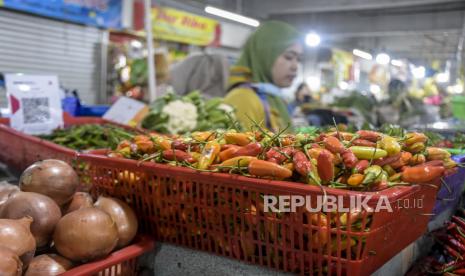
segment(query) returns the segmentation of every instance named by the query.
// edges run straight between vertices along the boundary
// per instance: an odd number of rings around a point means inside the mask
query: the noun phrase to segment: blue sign
[[[0,7],[2,2],[4,7],[44,16],[72,22],[106,28],[121,28],[122,4],[122,0],[4,0],[0,0]]]

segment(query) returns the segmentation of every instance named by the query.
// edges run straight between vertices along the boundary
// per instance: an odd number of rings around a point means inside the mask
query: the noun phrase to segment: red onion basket
[[[142,255],[152,250],[155,244],[154,240],[146,236],[139,236],[133,244],[124,248],[114,252],[104,259],[84,264],[76,267],[64,273],[60,274],[60,276],[89,276],[93,275],[104,276],[114,276],[119,275],[130,276],[134,276],[138,275],[137,259]]]

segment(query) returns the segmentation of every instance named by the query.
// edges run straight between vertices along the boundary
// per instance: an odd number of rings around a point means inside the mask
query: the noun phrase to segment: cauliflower
[[[222,103],[216,108],[223,111],[230,116],[233,120],[236,119],[235,114],[235,110],[232,106],[227,104]]]
[[[163,107],[162,112],[166,114],[169,118],[166,126],[169,132],[173,134],[177,134],[191,131],[195,129],[197,125],[197,121],[198,117],[197,107],[192,103],[184,102],[181,100],[176,100],[169,103]]]

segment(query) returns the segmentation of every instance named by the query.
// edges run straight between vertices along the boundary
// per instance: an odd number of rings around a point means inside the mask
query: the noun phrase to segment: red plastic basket
[[[197,172],[190,169],[151,163],[140,164],[136,161],[105,157],[97,154],[79,154],[78,161],[86,164],[93,186],[93,195],[107,194],[128,201],[137,213],[142,229],[159,240],[200,250],[279,270],[303,274],[369,275],[400,251],[424,233],[434,204],[438,184],[395,187],[375,193],[326,189],[327,195],[342,196],[345,206],[349,201],[349,196],[374,196],[368,204],[372,208],[380,196],[385,196],[393,208],[393,213],[386,210],[374,213],[363,213],[357,217],[349,212],[345,215],[348,219],[345,228],[339,217],[344,213],[310,213],[303,208],[298,208],[297,212],[281,214],[262,212],[262,195],[307,195],[313,200],[323,192],[319,187],[287,182],[257,179],[227,174]],[[405,208],[407,204],[411,207],[415,204],[419,205],[421,200],[423,206],[416,208]]]
[[[77,152],[73,150],[39,138],[31,135],[28,135],[9,127],[9,118],[0,118],[0,161],[8,165],[10,169],[19,172],[21,172],[36,161],[47,159],[56,159],[63,160],[71,165],[76,158]],[[64,127],[86,124],[110,124],[119,126],[127,129],[141,131],[137,129],[122,125],[97,117],[78,117],[64,116]]]
[[[88,263],[74,268],[64,273],[60,274],[60,276],[88,276],[92,275],[105,276],[117,276],[115,275],[133,276],[137,275],[137,258],[147,252],[152,250],[155,244],[154,240],[146,236],[139,236],[134,244],[114,252],[104,259]]]

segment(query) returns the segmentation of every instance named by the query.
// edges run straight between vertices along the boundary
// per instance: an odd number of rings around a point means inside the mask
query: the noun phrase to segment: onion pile
[[[17,192],[19,191],[19,187],[15,185],[10,184],[6,182],[0,182],[0,213],[2,208],[2,207],[4,204],[9,198],[11,196]]]
[[[0,276],[12,276],[21,275],[23,270],[26,270],[25,276],[46,275],[58,275],[72,268],[72,261],[83,262],[105,257],[116,248],[120,248],[128,245],[136,235],[138,226],[136,214],[125,202],[113,198],[101,197],[94,203],[90,194],[82,192],[75,192],[79,184],[79,179],[73,168],[61,160],[46,160],[37,162],[26,169],[21,176],[19,188],[9,184],[5,185],[0,182]],[[52,240],[58,254],[44,254],[33,258],[37,246],[45,251]],[[122,265],[116,272],[120,275],[126,275],[125,269]]]
[[[61,256],[54,254],[44,254],[35,257],[31,262],[24,276],[44,276],[42,275],[53,276],[58,275],[67,271],[73,267],[72,262]]]
[[[22,274],[22,263],[18,256],[15,253],[15,252],[8,248],[3,246],[0,246],[0,275],[5,276],[21,276]]]
[[[30,227],[33,219],[29,217],[25,217],[17,220],[9,219],[0,219],[0,245],[4,246],[8,248],[14,252],[18,256],[19,256],[25,267],[27,266],[34,255],[36,247],[36,243],[34,237],[30,231]]]
[[[99,209],[109,214],[112,219],[116,224],[118,231],[118,236],[119,238],[117,246],[119,249],[127,245],[132,241],[135,236],[137,232],[138,224],[137,218],[134,212],[129,205],[119,199],[100,196],[96,202],[94,206]]]
[[[96,208],[84,208],[70,213],[66,215],[60,220],[56,226],[53,238],[55,246],[58,252],[65,257],[73,261],[84,261],[91,260],[103,257],[107,255],[116,247],[118,240],[118,231],[115,223],[108,214]]]
[[[0,213],[0,217],[11,219],[19,219],[28,216],[32,218],[33,220],[31,227],[31,232],[35,238],[37,247],[42,247],[47,245],[51,239],[55,226],[61,218],[61,211],[57,204],[50,198],[41,194],[29,192],[19,192],[10,197],[3,207]]]
[[[79,185],[79,180],[78,176],[71,166],[64,162],[65,161],[49,159],[50,160],[39,161],[28,167],[22,174],[20,178],[20,190],[27,192],[36,192],[50,197],[60,206],[62,206],[71,200],[71,199]]]
[[[71,201],[70,202],[64,209],[63,215],[64,215],[82,208],[92,207],[93,205],[93,200],[90,194],[85,192],[76,192],[73,196]]]

